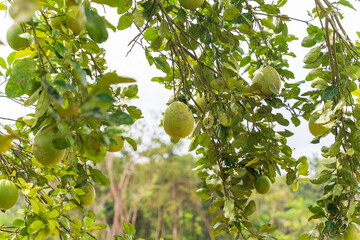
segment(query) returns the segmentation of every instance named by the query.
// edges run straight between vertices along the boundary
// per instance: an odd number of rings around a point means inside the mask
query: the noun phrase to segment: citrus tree
[[[7,42],[14,50],[6,60],[0,58],[1,73],[6,80],[5,95],[35,109],[33,113],[16,120],[15,124],[3,126],[1,153],[2,176],[15,184],[25,198],[26,204],[20,212],[23,216],[13,220],[13,228],[1,228],[4,238],[28,239],[30,235],[40,240],[51,234],[64,239],[92,237],[91,231],[107,227],[96,223],[95,213],[82,207],[91,203],[95,195],[93,184],[110,184],[107,178],[95,166],[103,160],[107,151],[120,150],[125,141],[136,149],[136,142],[124,132],[125,127],[142,117],[140,110],[129,104],[129,100],[137,97],[137,87],[132,79],[107,69],[104,50],[99,44],[107,40],[108,30],[119,31],[132,27],[138,28],[139,32],[130,43],[131,47],[140,44],[149,63],[162,71],[164,75],[151,79],[174,91],[173,99],[164,115],[164,129],[174,143],[187,136],[192,140],[189,149],[201,157],[193,166],[203,184],[196,192],[202,199],[211,201],[209,211],[214,214],[221,210],[222,214],[213,217],[211,238],[225,231],[239,239],[268,239],[277,227],[269,224],[256,227],[247,219],[256,211],[256,205],[250,196],[256,191],[260,194],[267,194],[277,175],[286,175],[286,183],[296,192],[302,182],[310,181],[313,185],[326,183],[322,197],[308,209],[313,213],[309,220],[320,219],[321,223],[310,233],[304,233],[299,239],[358,239],[359,207],[358,196],[360,136],[359,126],[360,112],[355,96],[360,96],[358,81],[360,76],[359,45],[352,42],[342,26],[342,8],[354,8],[351,2],[344,0],[333,2],[326,0],[315,0],[309,14],[311,21],[298,20],[282,13],[281,9],[288,1],[242,0],[238,1],[168,0],[117,1],[111,0],[78,1],[74,0],[15,0],[0,6],[9,13],[16,23],[7,31]],[[309,165],[306,157],[294,158],[287,139],[294,134],[288,129],[290,125],[299,126],[302,119],[309,121],[309,129],[328,163],[316,178],[309,179]],[[305,80],[294,82],[289,80],[295,78],[286,58],[296,57],[287,44],[298,38],[288,33],[288,21],[301,21],[308,34],[300,43],[307,53],[303,61],[308,73]],[[115,28],[97,11],[98,3],[117,9],[119,21]],[[83,219],[73,218],[67,211],[75,207],[84,213]],[[320,146],[320,139],[326,135],[331,135],[334,140],[330,146]],[[306,81],[311,82],[312,90],[302,91]]]

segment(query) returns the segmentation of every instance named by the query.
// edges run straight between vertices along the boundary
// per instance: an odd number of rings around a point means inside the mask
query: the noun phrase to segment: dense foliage
[[[304,59],[304,68],[310,70],[304,81],[288,82],[295,77],[286,59],[295,56],[287,45],[298,38],[288,33],[287,21],[301,21],[282,14],[281,9],[288,1],[282,0],[272,3],[259,0],[186,2],[151,0],[134,1],[95,0],[91,1],[61,0],[15,0],[9,2],[8,11],[17,24],[10,28],[7,35],[8,44],[15,50],[5,60],[0,58],[1,73],[6,81],[5,96],[36,108],[33,113],[16,120],[15,124],[3,126],[1,138],[1,177],[11,180],[21,191],[27,203],[20,212],[23,216],[14,220],[11,230],[0,228],[3,238],[28,239],[29,235],[41,240],[51,233],[62,239],[92,237],[91,231],[106,228],[105,224],[95,224],[96,216],[93,211],[84,209],[81,199],[87,194],[83,187],[89,184],[112,185],[110,181],[98,168],[112,144],[117,146],[119,137],[136,148],[136,143],[124,130],[142,116],[141,111],[128,103],[130,99],[137,98],[138,85],[132,84],[135,80],[107,70],[104,50],[99,44],[107,40],[109,28],[114,31],[134,27],[139,28],[139,33],[130,44],[132,49],[137,43],[142,46],[150,65],[154,65],[166,75],[151,79],[174,91],[173,102],[183,102],[195,117],[195,126],[189,137],[191,141],[189,149],[200,157],[193,167],[202,183],[196,192],[202,199],[211,201],[209,211],[213,215],[211,238],[226,232],[238,239],[258,238],[265,239],[278,229],[268,222],[258,226],[249,220],[258,206],[251,197],[255,191],[266,194],[268,186],[255,187],[258,179],[268,179],[274,184],[277,175],[286,175],[286,183],[296,192],[302,182],[310,182],[315,185],[326,183],[322,196],[309,209],[313,214],[308,220],[321,219],[314,230],[301,236],[300,240],[313,239],[342,239],[350,223],[359,223],[358,176],[360,150],[358,129],[360,116],[359,107],[353,96],[359,96],[358,81],[360,75],[359,44],[352,43],[341,24],[341,7],[354,8],[348,0],[342,0],[332,3],[327,0],[314,0],[314,7],[309,12],[312,22],[303,21],[308,34],[300,43],[308,53]],[[306,157],[294,158],[286,139],[294,134],[288,130],[289,125],[300,126],[300,119],[306,119],[314,136],[313,143],[318,144],[323,136],[330,134],[335,139],[331,145],[321,147],[322,155],[328,162],[316,178],[309,179],[309,163]],[[96,4],[103,4],[116,8],[120,19],[116,28],[97,12]],[[76,207],[84,214],[80,218],[67,213]],[[32,139],[45,128],[51,128],[51,134]],[[312,90],[301,92],[305,81],[311,82]],[[53,162],[51,151],[62,160]],[[6,4],[0,3],[1,10],[7,10]],[[173,135],[180,139],[186,135]]]

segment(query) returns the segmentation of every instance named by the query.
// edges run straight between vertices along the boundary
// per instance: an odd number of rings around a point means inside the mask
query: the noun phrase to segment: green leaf
[[[37,63],[35,60],[31,59],[21,59],[16,61],[12,69],[10,77],[6,85],[5,90],[5,94],[10,98],[12,98],[19,97],[28,92],[32,89],[33,83],[32,85],[33,79],[33,78],[37,76]]]
[[[84,46],[83,46],[86,51],[90,53],[96,54],[100,52],[101,50],[99,46],[95,42],[89,41],[85,43]]]
[[[119,109],[117,111],[112,114],[108,117],[108,121],[112,122],[115,125],[119,125],[123,124],[125,125],[129,125],[133,124],[134,121],[132,117],[128,114],[124,112]]]
[[[158,35],[162,38],[166,38],[168,35],[170,31],[169,30],[169,26],[166,20],[163,19],[160,24],[158,31]]]
[[[133,1],[131,0],[122,0],[117,2],[119,3],[117,11],[118,14],[122,14],[129,10],[131,8]]]
[[[145,21],[145,19],[143,15],[143,12],[141,10],[137,9],[134,12],[134,22],[137,27],[142,27]]]
[[[136,82],[136,80],[132,78],[119,76],[116,72],[109,72],[111,73],[107,73],[101,76],[98,81],[97,87],[100,88],[107,86],[113,85],[114,84],[127,83],[131,83]]]
[[[119,20],[117,27],[118,30],[123,30],[128,28],[132,25],[134,18],[133,14],[131,13],[126,13],[120,17]]]
[[[316,35],[319,33],[313,33],[307,36],[302,40],[301,45],[304,47],[312,47],[316,44],[317,40],[316,42]]]
[[[245,218],[246,218],[251,215],[256,211],[256,204],[254,200],[251,200],[247,205],[244,210],[242,214]]]
[[[137,151],[137,145],[136,141],[129,137],[125,137],[124,139],[131,145],[134,151]]]
[[[89,169],[90,171],[90,175],[94,182],[100,185],[108,186],[110,183],[109,179],[99,170],[97,169],[95,169],[91,167]]]
[[[238,17],[239,15],[240,17],[240,13],[236,6],[235,6],[231,4],[229,4],[229,5],[225,7],[223,16],[225,21],[231,21]]]
[[[230,220],[231,222],[234,219],[235,215],[235,205],[233,200],[231,199],[226,198],[224,202],[224,206],[223,210],[224,212],[224,216]]]
[[[225,226],[221,226],[217,227],[215,230],[214,228],[210,234],[210,237],[213,238],[214,238],[221,234],[221,232],[222,232],[227,228]]]
[[[333,85],[328,87],[323,91],[322,96],[325,100],[329,100],[331,99],[339,93],[337,86],[333,86]]]
[[[221,190],[222,186],[222,179],[220,178],[221,177],[215,174],[211,174],[213,175],[209,175],[206,179],[206,184],[209,189],[214,191]]]
[[[35,220],[35,221],[31,223],[27,230],[27,231],[29,234],[33,234],[39,231],[39,230],[44,228],[45,226],[45,224],[40,220]]]
[[[7,69],[7,66],[5,61],[1,56],[0,58],[0,67],[4,68],[2,69]]]
[[[336,3],[338,3],[342,5],[350,8],[356,11],[356,9],[354,7],[349,1],[345,0],[340,0]]]
[[[161,57],[154,57],[154,62],[157,68],[165,73],[169,73],[171,68],[170,67],[170,66],[166,60]]]
[[[90,226],[87,230],[87,231],[94,230],[100,230],[108,228],[107,227],[107,225],[105,224],[96,224],[92,226]]]
[[[83,226],[86,228],[90,227],[92,224],[93,226],[94,220],[86,216],[85,218],[84,216],[83,222]]]
[[[317,46],[319,47],[312,48],[305,56],[303,60],[303,61],[305,64],[309,64],[314,62],[318,59],[321,54],[321,46]]]
[[[44,91],[41,92],[41,93],[35,109],[35,118],[39,118],[47,111],[49,106],[51,102],[50,100],[51,100],[48,94]]]
[[[322,184],[328,181],[332,176],[332,171],[328,170],[323,170],[317,178],[313,179],[310,180],[311,183],[316,184]]]

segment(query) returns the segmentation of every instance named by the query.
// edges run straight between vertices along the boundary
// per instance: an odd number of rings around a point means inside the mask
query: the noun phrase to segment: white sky
[[[145,117],[146,124],[155,127],[159,124],[160,117],[154,120],[153,110],[158,113],[163,112],[166,108],[166,103],[171,95],[171,91],[165,89],[162,85],[150,81],[152,77],[164,75],[154,67],[150,67],[145,57],[143,49],[137,45],[127,57],[125,57],[129,49],[128,44],[134,36],[139,32],[134,28],[123,31],[118,31],[115,33],[109,30],[109,39],[102,45],[106,50],[106,59],[110,70],[116,70],[119,75],[127,76],[135,78],[139,87],[139,100],[135,100],[134,104],[138,106],[142,110]],[[333,140],[333,136],[330,134],[322,140],[320,144],[310,144],[312,137],[305,122],[298,127],[296,128],[290,126],[289,130],[295,132],[294,136],[290,138],[288,142],[291,148],[293,148],[294,157],[298,157],[304,155],[309,157],[320,156],[320,149],[323,144],[329,145]],[[302,68],[303,64],[303,57],[308,51],[301,47],[300,43],[306,33],[306,24],[294,21],[288,23],[289,33],[296,35],[300,40],[290,43],[290,48],[297,56],[295,59],[289,58],[290,70],[294,72],[296,79],[291,81],[296,82],[304,79],[309,70]],[[312,9],[314,5],[314,0],[303,0],[301,1],[289,0],[287,5],[282,9],[282,13],[292,17],[304,20],[310,20],[307,11]],[[17,118],[33,111],[29,109],[20,108],[19,105],[5,98],[1,98],[0,111],[2,117]],[[356,31],[360,31],[360,27],[357,28],[359,20],[358,12],[344,8],[345,16],[343,25],[352,39],[357,39]],[[0,38],[6,45],[6,31],[13,21],[4,11],[0,11]],[[106,8],[106,17],[113,25],[117,26],[118,17],[115,9]],[[0,56],[5,59],[11,51],[10,47],[4,45],[0,45]],[[360,9],[360,3],[351,1],[356,9]],[[3,85],[0,89],[3,91]],[[187,143],[184,147],[187,149]],[[316,20],[313,24],[317,24]]]

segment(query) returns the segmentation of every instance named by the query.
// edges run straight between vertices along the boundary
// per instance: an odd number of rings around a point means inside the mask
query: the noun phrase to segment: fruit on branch
[[[107,40],[108,36],[108,33],[106,27],[106,21],[95,12],[89,9],[86,9],[85,12],[87,20],[85,27],[86,27],[87,32],[91,39],[97,43],[101,43]]]
[[[120,136],[114,136],[116,137],[111,137],[114,141],[115,139],[116,145],[111,143],[108,151],[111,152],[116,152],[121,151],[124,145],[124,139]]]
[[[49,20],[50,18],[50,26],[53,28],[60,30],[62,29],[61,26],[62,25],[66,24],[65,23],[64,15],[58,14],[57,16],[53,11],[50,15]]]
[[[344,240],[355,240],[360,239],[360,231],[359,226],[354,223],[350,223],[344,235]]]
[[[87,182],[87,183],[80,187],[81,190],[83,190],[84,194],[80,195],[77,195],[78,199],[79,198],[81,206],[87,206],[93,203],[95,199],[96,193],[94,188],[93,185]]]
[[[271,183],[270,179],[266,176],[265,175],[256,179],[255,184],[255,188],[257,192],[261,194],[265,194],[269,192],[271,188]]]
[[[163,126],[165,131],[170,137],[179,138],[184,138],[189,135],[192,131],[194,126],[194,119],[192,113],[186,104],[183,103],[179,101],[175,101],[167,108],[164,114],[163,122]]]
[[[273,92],[279,92],[281,87],[281,81],[280,77],[278,73],[274,68],[270,66],[266,66],[266,67],[257,72],[256,73],[254,77],[252,82],[255,87],[261,94],[268,95],[272,95],[276,94]]]
[[[79,34],[83,28],[84,29],[86,22],[87,22],[86,19],[84,12],[81,8],[75,7],[71,7],[67,13],[67,24],[75,36],[79,35]]]
[[[6,179],[1,179],[0,182],[0,210],[5,210],[9,209],[15,205],[18,199],[18,189],[15,184],[11,181]]]
[[[321,134],[322,134],[328,130],[330,128],[323,124],[316,123],[316,120],[319,119],[320,115],[320,113],[318,112],[312,115],[309,120],[309,124],[308,126],[310,131],[313,136],[317,136]],[[324,137],[328,134],[326,134],[321,137]]]
[[[58,163],[64,158],[66,151],[66,149],[56,149],[53,143],[54,138],[58,132],[56,126],[47,125],[43,127],[42,127],[35,136],[33,146],[33,152],[34,156],[38,162],[45,166],[52,166]]]
[[[202,6],[204,2],[204,0],[179,0],[180,5],[186,9],[190,10],[194,10]]]
[[[27,47],[27,41],[25,38],[21,38],[19,35],[23,33],[23,31],[20,25],[18,24],[13,24],[8,30],[6,35],[7,41],[10,47],[15,50],[18,51],[23,49]]]

